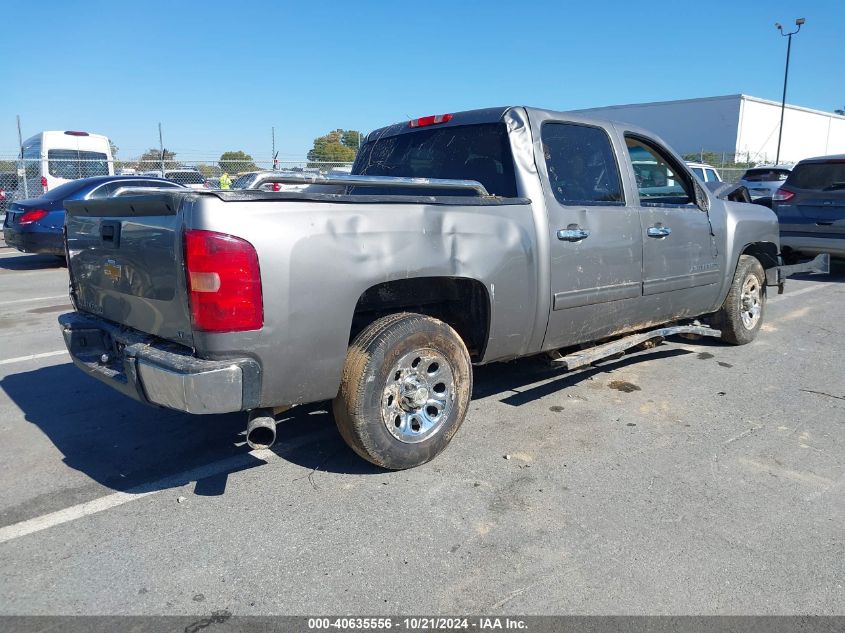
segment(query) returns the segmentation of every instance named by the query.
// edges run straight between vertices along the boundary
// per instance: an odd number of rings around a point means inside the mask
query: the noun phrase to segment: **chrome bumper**
[[[130,397],[142,402],[195,414],[213,414],[247,410],[257,407],[260,382],[260,368],[255,360],[247,358],[209,360],[196,358],[185,348],[129,329],[99,318],[75,313],[62,314],[59,319],[66,346],[75,364],[88,374]]]

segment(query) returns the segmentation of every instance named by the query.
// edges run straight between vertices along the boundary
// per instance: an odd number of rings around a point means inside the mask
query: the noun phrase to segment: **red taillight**
[[[442,115],[434,115],[423,117],[409,121],[409,127],[414,128],[419,127],[423,127],[448,122],[453,118],[453,114],[444,114]]]
[[[5,200],[6,198],[6,192],[4,188],[0,188],[0,200]]]
[[[772,201],[780,201],[778,202],[788,201],[794,197],[795,193],[782,188],[779,188],[772,197]]]
[[[275,183],[272,183],[272,191],[277,192],[281,191],[281,184],[277,182],[273,182]]]
[[[45,194],[48,190],[48,182],[46,178],[47,177],[42,176],[40,180],[43,191]]]
[[[186,274],[194,329],[209,332],[228,332],[260,329],[263,325],[263,296],[257,254],[253,246],[245,240],[226,234],[201,230],[186,230],[184,239]]]
[[[48,211],[43,209],[36,209],[34,210],[30,210],[23,213],[18,221],[20,225],[30,224],[38,221],[45,217],[48,213]]]

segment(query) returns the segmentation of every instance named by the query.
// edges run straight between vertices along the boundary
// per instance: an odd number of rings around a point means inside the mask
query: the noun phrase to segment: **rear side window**
[[[707,182],[720,182],[719,178],[715,170],[708,169],[706,170],[705,170],[707,178]]]
[[[50,149],[48,153],[48,171],[51,176],[69,180],[97,176],[108,175],[108,159],[106,154],[99,152],[58,149]]]
[[[694,167],[690,169],[693,173],[703,181],[704,179],[704,171],[702,168],[698,167]]]
[[[541,134],[544,154],[550,185],[555,198],[562,204],[623,204],[621,181],[618,167],[608,135],[604,130],[596,127],[566,123],[547,122],[543,124]]]
[[[358,175],[475,180],[483,184],[489,193],[504,197],[517,197],[513,160],[505,123],[492,123],[462,126],[424,128],[418,131],[368,141],[361,149],[355,161],[352,173]],[[417,189],[381,187],[352,187],[353,192],[367,194],[424,195],[475,195],[473,191],[434,189]]]
[[[789,175],[790,171],[788,170],[766,169],[749,169],[744,175],[742,179],[749,182],[772,182],[785,181]]]
[[[836,162],[799,164],[793,169],[785,184],[800,189],[823,191],[845,190],[845,160]]]

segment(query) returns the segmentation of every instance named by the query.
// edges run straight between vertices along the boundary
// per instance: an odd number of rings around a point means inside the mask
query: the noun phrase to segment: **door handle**
[[[562,241],[577,242],[585,239],[590,236],[590,231],[576,227],[574,228],[561,229],[557,231],[557,238]]]
[[[647,235],[650,237],[663,238],[671,234],[672,231],[670,227],[667,227],[659,224],[652,227],[647,228]]]

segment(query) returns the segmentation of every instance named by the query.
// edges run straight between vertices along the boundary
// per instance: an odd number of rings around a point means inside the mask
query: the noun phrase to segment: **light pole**
[[[788,41],[783,90],[781,113],[779,131],[778,141],[775,164],[779,164],[779,160],[781,144],[787,87],[789,64],[791,49],[791,38],[800,31],[801,26],[805,23],[805,18],[799,18],[795,20],[797,30],[784,34],[782,25],[778,23],[775,24],[781,35],[787,37]]]

